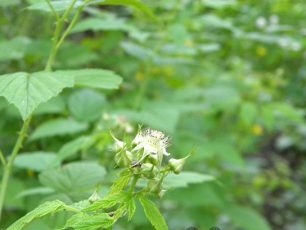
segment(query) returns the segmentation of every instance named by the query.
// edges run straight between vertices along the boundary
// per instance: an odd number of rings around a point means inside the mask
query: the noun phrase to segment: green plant
[[[140,202],[148,219],[156,229],[161,230],[168,229],[166,222],[155,204],[148,197],[153,195],[161,197],[165,192],[163,186],[163,182],[167,175],[172,172],[179,174],[187,158],[179,159],[171,158],[166,164],[162,157],[170,155],[166,149],[169,143],[169,139],[162,132],[148,129],[144,131],[140,131],[131,143],[122,142],[115,138],[115,145],[118,150],[115,158],[118,165],[123,168],[120,173],[118,178],[111,187],[107,195],[101,199],[97,192],[96,192],[87,199],[70,205],[68,205],[58,200],[50,201],[44,203],[11,225],[7,230],[16,230],[21,229],[36,218],[62,211],[66,211],[76,213],[67,220],[66,225],[60,229],[108,229],[120,218],[127,215],[129,220],[131,220],[136,210],[136,199]],[[141,180],[141,185],[136,185]],[[206,178],[207,181],[213,178]]]

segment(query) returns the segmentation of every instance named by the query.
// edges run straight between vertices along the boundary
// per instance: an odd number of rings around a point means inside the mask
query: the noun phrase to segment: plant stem
[[[18,136],[18,138],[16,142],[12,152],[7,162],[4,167],[3,178],[2,176],[0,195],[0,220],[1,220],[3,205],[4,207],[4,201],[11,172],[14,161],[19,151],[22,147],[23,140],[24,140],[27,134],[27,131],[30,123],[31,117],[30,117],[26,120],[25,120]]]
[[[132,179],[132,180],[130,188],[130,192],[133,193],[134,190],[136,185],[139,178],[139,176],[134,175]]]
[[[74,0],[68,9],[64,12],[63,16],[57,19],[56,26],[52,40],[53,40],[53,44],[52,49],[47,62],[45,69],[45,71],[50,71],[52,70],[52,66],[54,62],[56,56],[60,46],[66,36],[62,39],[62,38],[66,33],[66,31],[70,28],[71,31],[72,26],[70,27],[69,25],[65,32],[61,35],[62,30],[66,20],[68,16],[72,10],[77,0]],[[60,43],[59,45],[59,41],[61,41]],[[69,32],[68,30],[67,35]]]
[[[0,149],[0,159],[3,166],[4,168],[6,164],[6,160],[2,151]]]
[[[4,203],[8,185],[11,172],[14,161],[19,151],[22,147],[22,144],[27,134],[31,119],[31,116],[25,120],[20,131],[16,143],[7,162],[1,151],[0,153],[0,159],[3,164],[3,174],[1,183],[0,194],[0,222],[1,219]],[[61,33],[66,19],[72,10],[74,5],[77,0],[74,0],[70,6],[65,12],[62,17],[58,17],[58,16],[50,2],[47,0],[47,4],[48,3],[51,9],[56,16],[57,21],[55,30],[53,38],[53,46],[51,51],[47,62],[45,67],[45,71],[51,71],[57,52],[66,37],[69,33],[73,26],[77,20],[79,15],[83,8],[81,7],[75,15],[69,26],[67,28],[64,33]]]

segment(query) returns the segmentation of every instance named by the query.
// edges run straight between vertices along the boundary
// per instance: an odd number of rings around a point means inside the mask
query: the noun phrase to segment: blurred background
[[[7,225],[38,205],[42,200],[58,198],[67,201],[76,201],[87,197],[80,192],[71,194],[77,190],[73,182],[64,190],[53,184],[51,175],[45,175],[45,166],[55,155],[64,152],[63,163],[93,159],[100,162],[100,173],[108,175],[101,183],[107,187],[114,169],[113,156],[109,148],[112,142],[109,129],[121,137],[137,132],[138,123],[164,132],[172,138],[170,152],[177,158],[192,152],[184,170],[209,174],[217,177],[216,181],[196,184],[169,190],[158,202],[171,230],[182,230],[192,226],[205,230],[215,226],[225,230],[306,230],[306,121],[305,117],[306,99],[306,38],[306,2],[285,0],[183,0],[149,1],[145,2],[154,13],[158,20],[152,19],[143,13],[131,8],[116,6],[87,7],[57,56],[54,69],[102,68],[111,70],[124,78],[119,90],[69,89],[36,110],[29,140],[16,162],[6,204],[3,227]],[[54,19],[51,14],[26,7],[38,1],[30,0],[0,0],[0,70],[2,74],[20,71],[33,72],[43,69],[51,47]],[[21,120],[15,108],[0,98],[0,148],[7,154],[16,140],[16,133],[21,125]],[[122,221],[113,229],[152,229],[140,211],[130,223]],[[52,229],[66,217],[62,215],[41,219],[28,228],[34,230]],[[94,134],[96,139],[86,140]]]

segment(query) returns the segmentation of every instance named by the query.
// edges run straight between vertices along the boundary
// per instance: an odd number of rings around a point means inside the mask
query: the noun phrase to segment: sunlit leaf
[[[139,200],[144,210],[146,216],[156,230],[167,230],[168,228],[168,227],[164,218],[160,212],[155,204],[156,203],[154,203],[148,199],[143,197],[142,196]]]
[[[64,88],[68,87],[72,87],[74,83],[74,79],[69,76],[64,76],[59,72],[37,72],[32,74],[23,72],[17,72],[19,73],[6,74],[0,76],[0,96],[4,96],[8,101],[16,106],[20,112],[23,119],[27,119],[33,112],[38,105],[42,103],[47,101],[61,92]]]

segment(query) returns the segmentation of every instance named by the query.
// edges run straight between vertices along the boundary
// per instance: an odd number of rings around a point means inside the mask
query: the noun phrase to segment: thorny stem
[[[0,194],[0,222],[2,214],[5,198],[9,181],[10,176],[12,169],[14,161],[22,147],[23,142],[27,135],[28,130],[30,123],[32,117],[31,116],[25,120],[19,133],[18,137],[11,154],[7,161],[6,161],[4,156],[0,150],[0,159],[3,165],[3,174],[1,183]],[[53,46],[51,51],[47,62],[45,67],[45,71],[51,71],[57,52],[64,40],[71,30],[73,26],[76,22],[83,8],[84,7],[80,7],[78,11],[67,28],[64,33],[61,33],[65,22],[68,16],[71,12],[77,0],[74,0],[68,9],[64,13],[62,17],[59,17],[49,0],[46,0],[48,4],[56,18],[57,22],[56,21],[56,26],[53,37]],[[89,2],[90,0],[85,1]]]
[[[64,33],[61,33],[66,20],[67,20],[68,15],[70,14],[77,0],[74,0],[70,6],[64,13],[62,17],[58,18],[57,17],[56,26],[52,40],[53,40],[53,44],[52,49],[47,62],[45,69],[46,71],[50,71],[52,70],[52,66],[54,62],[56,56],[60,46],[66,36],[63,38],[64,34],[65,35],[66,31],[68,35],[69,31],[67,32],[67,31],[70,27],[70,31],[72,27],[68,26],[68,27]],[[59,41],[61,41],[60,45],[59,42]],[[81,10],[80,8],[79,11]]]
[[[27,132],[31,119],[31,117],[28,118],[28,119],[24,121],[23,125],[19,134],[16,142],[12,152],[7,162],[3,168],[4,170],[1,184],[0,197],[0,221],[1,219],[2,211],[4,204],[5,197],[9,180],[9,179],[14,161],[19,151],[22,147],[22,144],[27,134]]]

